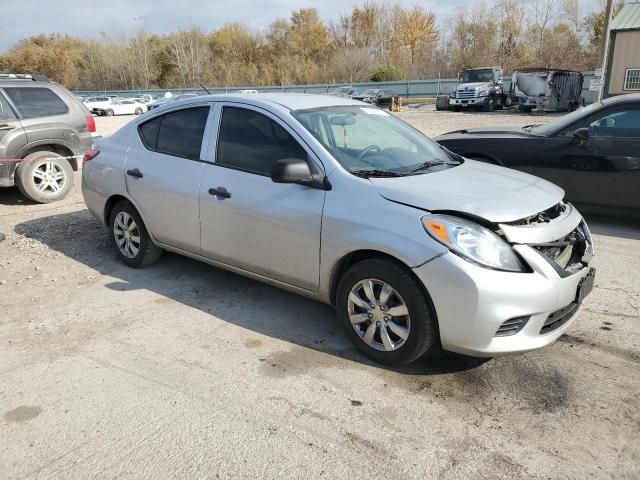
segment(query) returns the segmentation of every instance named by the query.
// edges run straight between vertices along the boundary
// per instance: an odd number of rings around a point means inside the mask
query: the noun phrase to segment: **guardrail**
[[[457,79],[430,79],[425,80],[396,81],[388,82],[365,82],[350,84],[322,84],[267,86],[225,87],[206,87],[212,93],[228,93],[246,89],[254,89],[262,93],[280,92],[327,94],[341,86],[352,85],[360,92],[370,88],[374,88],[392,90],[402,97],[407,99],[426,97],[434,97],[447,94],[454,90],[459,83]],[[159,95],[170,92],[174,95],[189,93],[204,93],[202,88],[168,89],[122,90],[86,90],[73,92],[78,95],[85,96],[108,95],[115,95],[125,97],[131,97],[144,94]],[[589,90],[589,84],[594,72],[585,72],[582,94],[588,104],[594,100],[591,92]],[[511,85],[511,78],[507,76],[504,80],[504,88],[508,91]]]

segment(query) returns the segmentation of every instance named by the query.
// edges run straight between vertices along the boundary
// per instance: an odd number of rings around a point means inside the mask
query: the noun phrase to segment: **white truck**
[[[455,111],[459,111],[463,109],[480,109],[491,112],[495,109],[500,109],[511,105],[511,99],[509,95],[504,92],[503,81],[503,71],[501,67],[494,66],[480,68],[468,69],[464,70],[459,76],[458,81],[460,82],[456,89],[449,94],[449,108]]]

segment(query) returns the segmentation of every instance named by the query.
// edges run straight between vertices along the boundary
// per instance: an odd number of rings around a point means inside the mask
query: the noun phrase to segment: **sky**
[[[41,33],[58,33],[87,38],[98,38],[101,31],[115,34],[130,33],[142,28],[153,33],[165,34],[183,27],[198,26],[204,31],[210,31],[230,22],[239,21],[256,28],[263,28],[279,17],[288,18],[293,9],[316,7],[324,20],[334,19],[351,11],[354,6],[363,4],[365,0],[324,0],[314,2],[310,0],[108,0],[0,0],[3,22],[0,32],[0,52],[5,52],[21,39]],[[441,19],[454,11],[456,6],[475,3],[473,0],[398,0],[394,2],[408,8],[416,4],[434,12]]]

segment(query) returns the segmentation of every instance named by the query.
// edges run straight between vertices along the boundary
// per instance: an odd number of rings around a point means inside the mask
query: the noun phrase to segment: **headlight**
[[[435,214],[423,216],[420,220],[428,234],[434,239],[447,247],[453,252],[476,264],[486,267],[515,272],[522,272],[526,270],[510,245],[489,229],[467,220],[452,216]]]
[[[456,95],[455,90],[454,92],[450,92],[449,97],[452,98],[456,98]]]
[[[489,95],[489,92],[486,90],[482,90],[478,92],[478,96],[481,97],[485,97]]]

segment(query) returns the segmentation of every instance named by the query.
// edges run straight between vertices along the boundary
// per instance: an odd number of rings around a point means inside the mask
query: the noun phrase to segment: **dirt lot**
[[[581,318],[559,342],[539,352],[484,361],[439,352],[406,369],[394,370],[371,364],[349,347],[330,308],[170,253],[153,267],[134,271],[117,262],[110,249],[106,231],[86,212],[78,186],[65,201],[48,205],[29,204],[13,189],[0,189],[0,229],[7,237],[0,245],[0,478],[320,478],[554,478],[640,478],[640,335],[638,331],[640,300],[640,226],[602,218],[589,218],[596,239],[598,274],[595,290],[587,300]],[[541,119],[511,114],[457,114],[428,111],[403,113],[404,118],[432,135],[463,126],[540,123]],[[128,118],[98,118],[98,130],[108,135]]]

